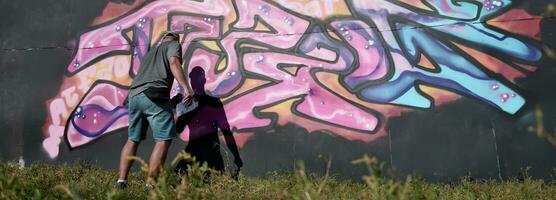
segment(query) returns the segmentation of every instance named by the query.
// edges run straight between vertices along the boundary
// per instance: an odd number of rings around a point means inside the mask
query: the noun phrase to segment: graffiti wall
[[[34,118],[32,132],[18,140],[22,149],[35,148],[36,160],[64,161],[77,159],[94,160],[98,148],[110,158],[98,159],[101,165],[114,166],[128,123],[127,108],[123,105],[130,85],[146,53],[158,44],[162,31],[180,32],[186,75],[197,65],[204,69],[206,93],[221,101],[227,122],[245,164],[245,173],[255,175],[274,170],[291,169],[293,160],[306,160],[315,171],[323,170],[317,155],[332,158],[335,172],[353,175],[351,160],[365,154],[377,156],[400,176],[415,173],[433,179],[447,180],[465,175],[492,178],[515,176],[523,167],[532,166],[539,177],[545,177],[556,166],[555,147],[550,145],[550,137],[538,137],[537,121],[544,120],[548,131],[556,122],[554,96],[550,91],[556,84],[551,76],[555,75],[552,31],[555,25],[551,12],[554,6],[548,1],[540,3],[506,0],[456,1],[442,0],[279,0],[273,1],[251,0],[187,0],[149,1],[135,0],[97,3],[84,13],[70,11],[75,19],[65,28],[74,30],[58,44],[4,42],[2,66],[9,72],[23,63],[20,58],[7,61],[12,55],[29,51],[52,51],[65,56],[53,62],[51,57],[42,55],[36,64],[47,66],[57,74],[41,87],[41,83],[34,83],[30,90],[43,90],[42,103],[27,106],[42,110],[43,114]],[[186,124],[179,136],[181,142],[174,145],[177,150],[199,138]],[[15,137],[28,120],[20,111],[19,125],[6,123],[6,138]],[[7,32],[2,40],[24,40],[37,41],[41,38],[19,38]],[[171,96],[193,90],[190,86],[182,89],[174,83]],[[63,10],[75,7],[85,11],[86,4],[50,8]],[[15,88],[5,89],[2,99],[7,100],[10,92],[17,93]],[[535,118],[535,104],[538,111],[546,113],[544,118]],[[2,159],[26,154],[23,149]],[[4,106],[4,113],[23,107]],[[24,68],[26,74],[42,66]],[[537,158],[532,161],[525,155],[533,152]],[[52,34],[57,34],[55,28],[43,28]],[[34,147],[28,147],[27,140],[33,140]],[[15,120],[4,114],[5,121]]]

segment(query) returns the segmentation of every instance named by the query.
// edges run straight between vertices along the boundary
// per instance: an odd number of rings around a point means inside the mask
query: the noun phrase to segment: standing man
[[[168,150],[172,141],[177,136],[173,116],[172,107],[170,103],[170,92],[174,77],[182,88],[186,88],[185,75],[181,67],[182,59],[181,45],[179,43],[179,34],[170,32],[166,32],[162,34],[161,42],[157,46],[152,48],[142,60],[138,73],[132,83],[128,96],[129,122],[128,139],[121,152],[119,172],[119,176],[116,187],[121,188],[126,188],[128,174],[133,161],[128,158],[136,155],[137,148],[140,142],[145,139],[146,133],[149,125],[153,133],[153,137],[156,142],[149,161],[149,169],[147,181],[147,186],[151,186],[152,182],[157,178],[160,168],[164,164]],[[190,103],[191,99],[189,96],[183,100]]]

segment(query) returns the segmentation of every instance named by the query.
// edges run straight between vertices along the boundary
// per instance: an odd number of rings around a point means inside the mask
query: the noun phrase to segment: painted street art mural
[[[128,125],[127,109],[123,105],[128,89],[146,52],[160,41],[159,35],[164,31],[181,32],[184,57],[184,68],[187,74],[194,66],[201,66],[206,72],[206,89],[208,94],[222,99],[228,120],[239,146],[259,131],[270,130],[288,123],[294,123],[310,131],[325,130],[340,137],[369,143],[388,134],[385,128],[392,117],[419,109],[431,109],[464,96],[511,115],[516,113],[527,103],[514,84],[515,80],[535,71],[542,54],[538,46],[538,38],[540,17],[530,15],[521,9],[513,8],[511,0],[484,0],[466,1],[434,0],[306,0],[302,1],[286,0],[269,1],[249,0],[203,0],[169,0],[146,3],[138,1],[124,14],[116,3],[108,5],[89,30],[80,35],[73,57],[66,67],[66,74],[57,95],[46,103],[49,114],[43,127],[44,137],[43,148],[53,158],[57,157],[61,147],[78,148]],[[191,89],[174,86],[171,96]],[[179,137],[185,141],[189,140],[187,127]],[[526,21],[506,23],[513,18],[530,19]]]

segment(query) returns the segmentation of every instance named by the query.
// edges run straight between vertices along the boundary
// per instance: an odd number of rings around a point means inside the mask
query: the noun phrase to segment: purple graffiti
[[[415,108],[433,108],[436,99],[441,102],[457,99],[457,95],[436,92],[425,87],[445,90],[472,97],[497,109],[513,114],[523,106],[526,101],[506,81],[494,79],[494,73],[505,73],[505,66],[489,67],[492,63],[479,58],[478,53],[464,52],[461,47],[487,51],[484,55],[495,58],[501,54],[512,59],[506,65],[517,68],[537,63],[543,55],[537,47],[508,31],[488,27],[484,22],[503,14],[512,2],[508,0],[493,0],[462,2],[443,0],[429,0],[417,7],[404,3],[408,1],[358,0],[339,2],[352,13],[335,14],[330,12],[328,17],[311,17],[274,2],[258,0],[246,1],[207,0],[201,1],[172,0],[152,2],[139,9],[93,28],[79,37],[79,48],[67,68],[70,75],[65,78],[59,96],[49,102],[50,116],[45,126],[47,138],[43,144],[52,157],[56,156],[62,129],[71,147],[79,147],[111,131],[127,127],[127,110],[121,105],[127,93],[126,89],[137,71],[142,58],[151,46],[158,42],[160,33],[167,30],[179,32],[183,35],[184,69],[188,74],[194,66],[200,66],[205,70],[207,94],[223,99],[226,116],[234,133],[250,133],[262,128],[275,128],[277,121],[298,124],[310,130],[327,129],[347,139],[369,141],[387,134],[382,130],[389,118]],[[186,141],[191,139],[187,127],[179,137]],[[174,86],[172,95],[191,89]],[[263,113],[272,108],[278,118],[269,117]]]

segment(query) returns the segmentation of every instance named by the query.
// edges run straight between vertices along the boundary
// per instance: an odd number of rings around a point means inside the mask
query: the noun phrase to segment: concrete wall
[[[556,127],[555,65],[553,48],[556,43],[553,10],[556,2],[547,0],[531,1],[490,0],[453,3],[447,0],[433,0],[271,1],[186,0],[164,1],[119,0],[109,1],[64,0],[27,1],[0,2],[1,79],[0,160],[12,160],[21,157],[29,161],[65,162],[79,159],[97,163],[108,168],[116,168],[120,148],[126,139],[127,110],[121,103],[145,53],[158,42],[160,32],[167,30],[182,32],[185,71],[201,65],[206,71],[206,91],[223,102],[225,115],[244,163],[243,173],[254,176],[275,170],[292,170],[295,160],[304,160],[311,172],[323,172],[325,164],[320,156],[332,159],[332,172],[358,178],[366,170],[361,166],[353,166],[351,161],[367,154],[378,157],[400,177],[410,174],[417,174],[430,180],[453,180],[466,175],[476,178],[505,178],[519,175],[522,168],[531,167],[529,174],[538,178],[550,178],[556,165],[556,149],[545,135]],[[186,126],[181,132],[179,141],[173,144],[170,157],[198,138]],[[233,168],[226,141],[221,137],[223,159]],[[138,153],[146,159],[153,142],[148,139]],[[545,114],[539,124],[535,112]],[[171,95],[182,91],[176,87]]]

